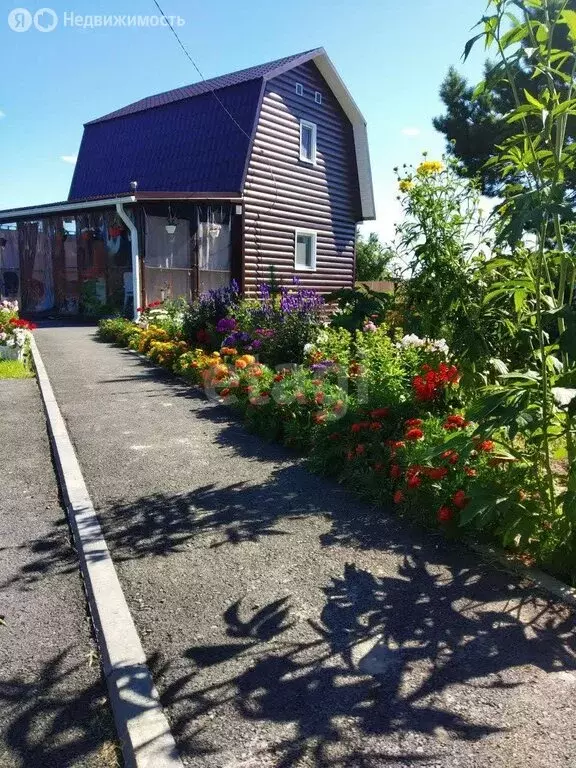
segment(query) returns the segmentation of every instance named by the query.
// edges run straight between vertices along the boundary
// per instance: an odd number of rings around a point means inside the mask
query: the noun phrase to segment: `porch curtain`
[[[198,255],[199,289],[200,293],[226,286],[230,283],[231,275],[231,222],[230,207],[221,205],[197,206],[197,249]]]
[[[36,303],[33,287],[33,276],[38,236],[38,223],[34,222],[21,222],[17,224],[18,238],[18,248],[20,256],[20,269],[22,306],[24,310],[28,310],[33,309]]]
[[[65,251],[64,224],[62,218],[55,218],[50,221],[49,226],[50,239],[52,247],[52,254],[53,276],[55,299],[54,297],[55,306],[58,310],[62,310],[66,304],[66,264]]]
[[[169,218],[146,214],[145,261],[145,289],[147,301],[181,297],[191,299],[191,257],[190,224],[188,219],[182,218],[175,218],[171,220],[176,227],[173,234],[169,234],[165,229]]]

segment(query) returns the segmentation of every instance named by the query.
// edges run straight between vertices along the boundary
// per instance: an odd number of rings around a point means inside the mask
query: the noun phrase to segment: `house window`
[[[295,90],[296,88],[296,94],[299,96],[303,96],[303,85],[300,83],[296,83]]]
[[[295,270],[305,270],[314,271],[316,267],[317,232],[302,230],[296,230],[295,235]]]
[[[304,120],[300,120],[300,160],[306,162],[313,164],[316,164],[316,140],[317,128],[316,124]]]
[[[322,96],[321,92],[317,91],[315,93],[315,101],[316,103],[321,105],[322,103]]]

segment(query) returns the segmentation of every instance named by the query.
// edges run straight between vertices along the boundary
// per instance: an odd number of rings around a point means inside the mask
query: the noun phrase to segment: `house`
[[[353,284],[356,223],[375,217],[366,125],[365,121],[324,50],[320,48],[143,99],[86,124],[67,202],[0,211],[0,294],[19,295],[24,312],[91,312],[99,308],[133,310],[143,303],[168,297],[190,296],[237,280],[247,296],[255,295],[258,285],[270,278],[270,267],[284,284],[298,277],[302,285],[325,292]]]

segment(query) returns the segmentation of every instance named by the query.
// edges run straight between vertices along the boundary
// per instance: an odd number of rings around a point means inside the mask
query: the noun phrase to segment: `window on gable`
[[[296,230],[295,235],[295,270],[307,270],[314,271],[316,267],[317,236],[316,232],[304,230]]]
[[[298,96],[302,96],[304,91],[303,90],[303,85],[300,83],[296,83],[295,89]]]
[[[316,91],[315,94],[315,101],[316,103],[321,105],[322,103],[322,93],[318,91]]]
[[[316,140],[317,128],[316,124],[301,119],[300,124],[300,160],[306,162],[313,164],[316,164]]]

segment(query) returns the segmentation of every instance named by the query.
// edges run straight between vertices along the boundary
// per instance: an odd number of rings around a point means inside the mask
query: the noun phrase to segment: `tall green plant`
[[[465,57],[479,39],[498,53],[498,62],[491,75],[508,83],[515,107],[505,117],[517,130],[502,143],[489,163],[505,179],[512,176],[520,181],[505,187],[505,199],[497,211],[498,242],[507,246],[510,259],[516,264],[524,262],[521,274],[502,281],[493,299],[507,295],[529,305],[534,330],[532,350],[521,369],[510,373],[478,402],[473,415],[508,436],[512,453],[520,444],[524,456],[529,455],[534,463],[535,474],[542,478],[540,496],[551,520],[560,520],[567,538],[576,532],[576,478],[574,420],[576,401],[572,399],[565,415],[558,410],[554,397],[556,387],[576,383],[576,313],[573,308],[576,280],[576,264],[573,253],[565,246],[565,227],[575,216],[567,196],[567,176],[575,170],[576,144],[567,140],[567,119],[576,113],[575,85],[576,63],[576,13],[565,0],[489,0],[487,13],[480,22],[481,30],[465,47]],[[554,449],[560,439],[566,439],[569,469],[566,487],[555,474]],[[520,86],[521,61],[529,58],[534,75],[541,84],[537,95]],[[487,86],[482,82],[475,91],[479,96]],[[557,40],[564,41],[564,47],[556,47]],[[511,443],[518,434],[521,442]]]

